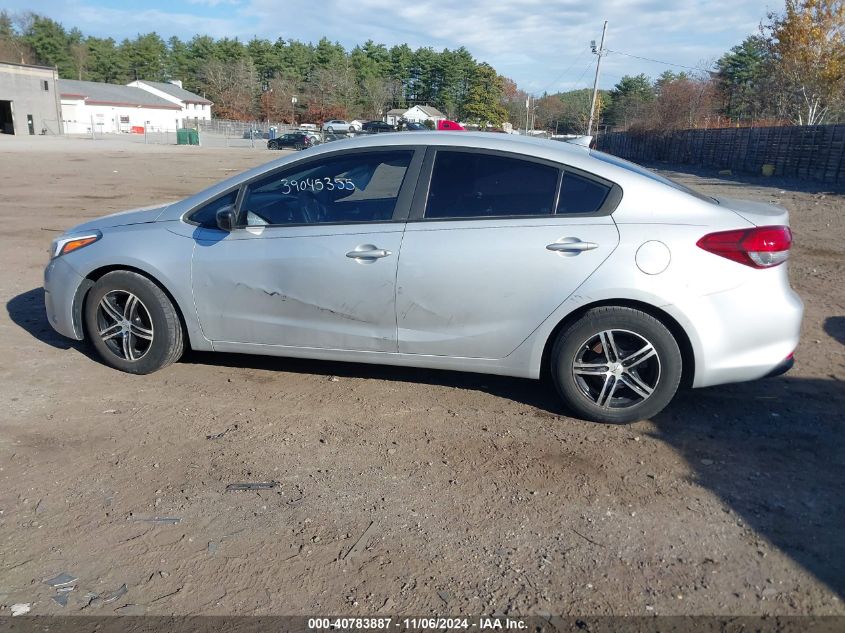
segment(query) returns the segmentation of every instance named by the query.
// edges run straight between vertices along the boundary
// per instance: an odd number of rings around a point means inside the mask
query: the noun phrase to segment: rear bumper
[[[783,361],[765,376],[765,378],[769,378],[779,376],[789,371],[794,365],[794,358],[791,354],[788,358]]]
[[[682,324],[690,337],[695,357],[695,373],[692,387],[703,387],[727,383],[748,381],[783,373],[792,366],[791,356],[798,345],[803,314],[803,304],[800,298],[789,286],[785,269],[758,271],[753,280],[730,290],[701,297],[673,306],[671,311]]]
[[[74,318],[81,315],[81,306],[76,306],[77,292],[84,280],[61,256],[50,261],[44,272],[44,291],[45,305],[48,321],[55,331],[64,336],[77,340],[83,340],[81,318]]]

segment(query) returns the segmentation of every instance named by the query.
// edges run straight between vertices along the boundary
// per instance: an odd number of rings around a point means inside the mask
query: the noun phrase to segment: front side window
[[[499,216],[538,216],[551,214],[554,208],[559,170],[550,166],[521,159],[492,154],[448,150],[437,151],[425,214],[425,218],[469,218]]]
[[[600,210],[606,199],[611,188],[594,180],[582,177],[571,172],[565,172],[562,178],[561,188],[557,210],[557,214],[587,214],[594,213]]]
[[[302,224],[367,222],[386,222],[392,219],[399,193],[414,151],[399,151],[352,154],[311,162],[301,167],[281,171],[249,185],[241,205],[241,219],[251,226]]]

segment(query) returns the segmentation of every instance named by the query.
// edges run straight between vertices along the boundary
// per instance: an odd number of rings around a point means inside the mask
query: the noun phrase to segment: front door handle
[[[380,249],[372,245],[362,245],[351,251],[346,253],[346,257],[356,259],[367,259],[369,260],[382,258],[390,256],[392,252],[385,249]]]
[[[578,253],[591,250],[598,248],[598,244],[592,242],[578,241],[560,242],[551,243],[547,245],[546,249],[551,251],[569,253]]]

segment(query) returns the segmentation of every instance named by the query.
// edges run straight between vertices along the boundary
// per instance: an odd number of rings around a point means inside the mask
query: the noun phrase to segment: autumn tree
[[[298,93],[297,87],[298,83],[295,77],[287,76],[283,74],[278,74],[270,79],[260,98],[262,117],[266,120],[279,121],[289,123],[295,122],[295,105],[292,100]]]
[[[524,125],[526,118],[526,104],[529,97],[527,92],[518,88],[516,82],[509,78],[503,76],[502,81],[502,104],[507,113],[507,119],[517,127]]]
[[[784,14],[769,13],[769,23],[763,27],[771,58],[779,109],[799,125],[811,125],[823,123],[831,112],[845,106],[845,0],[787,0]]]
[[[397,94],[400,94],[401,86],[398,81],[382,77],[373,75],[365,77],[361,82],[360,92],[363,109],[365,116],[379,119],[385,114],[388,104],[393,101]]]
[[[37,61],[35,53],[27,41],[21,36],[21,32],[28,26],[31,14],[21,14],[13,15],[4,10],[0,10],[0,61],[4,61],[25,64],[31,64]]]
[[[214,103],[217,116],[221,118],[226,118],[238,120],[252,120],[255,115],[255,100],[258,84],[258,78],[251,60],[247,59],[240,59],[233,61],[210,60],[200,70],[200,82],[208,96]]]
[[[655,99],[646,106],[631,124],[630,129],[637,130],[655,130],[660,131],[678,129],[691,129],[706,126],[709,119],[717,114],[719,104],[717,85],[708,77],[694,78],[684,73],[677,75],[665,72],[655,83]]]

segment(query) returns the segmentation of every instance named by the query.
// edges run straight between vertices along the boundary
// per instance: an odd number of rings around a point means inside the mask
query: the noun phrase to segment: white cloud
[[[223,5],[239,5],[241,0],[186,0],[188,4],[195,5],[202,5],[211,7],[215,7]]]
[[[608,49],[693,67],[708,65],[755,30],[768,8],[758,0],[592,0],[512,0],[497,3],[486,0],[417,0],[409,3],[392,0],[325,0],[319,3],[301,0],[183,0],[165,8],[118,9],[98,6],[98,0],[74,0],[60,4],[44,0],[6,0],[13,8],[30,8],[95,35],[113,35],[116,39],[154,30],[165,37],[175,34],[187,39],[197,33],[248,39],[253,36],[314,41],[324,36],[349,48],[370,39],[388,46],[407,42],[411,47],[456,48],[464,45],[478,59],[491,63],[499,72],[516,80],[520,86],[532,91],[584,87],[591,84],[595,57],[589,53],[589,40],[599,40],[603,19],[609,20]],[[623,75],[644,72],[653,77],[673,67],[610,53],[603,66],[603,87],[612,85]],[[159,5],[153,0],[147,7]]]
[[[759,3],[746,0],[712,0],[707,3],[684,0],[595,0],[589,4],[581,0],[513,0],[501,3],[478,0],[451,1],[431,0],[403,3],[392,0],[327,0],[314,12],[311,3],[301,0],[288,0],[282,14],[275,0],[248,0],[241,11],[249,17],[256,35],[314,40],[324,35],[349,46],[371,39],[390,45],[407,41],[411,46],[467,47],[477,59],[488,61],[501,73],[513,78],[522,86],[535,91],[585,86],[592,82],[592,70],[583,70],[596,60],[594,56],[582,57],[591,39],[599,40],[604,19],[609,20],[608,49],[694,67],[708,65],[755,30],[767,9]],[[666,69],[683,69],[612,54],[606,58],[604,66],[608,72],[601,84],[610,86],[623,74],[645,73],[654,76]],[[580,56],[581,60],[553,85],[548,84]]]

